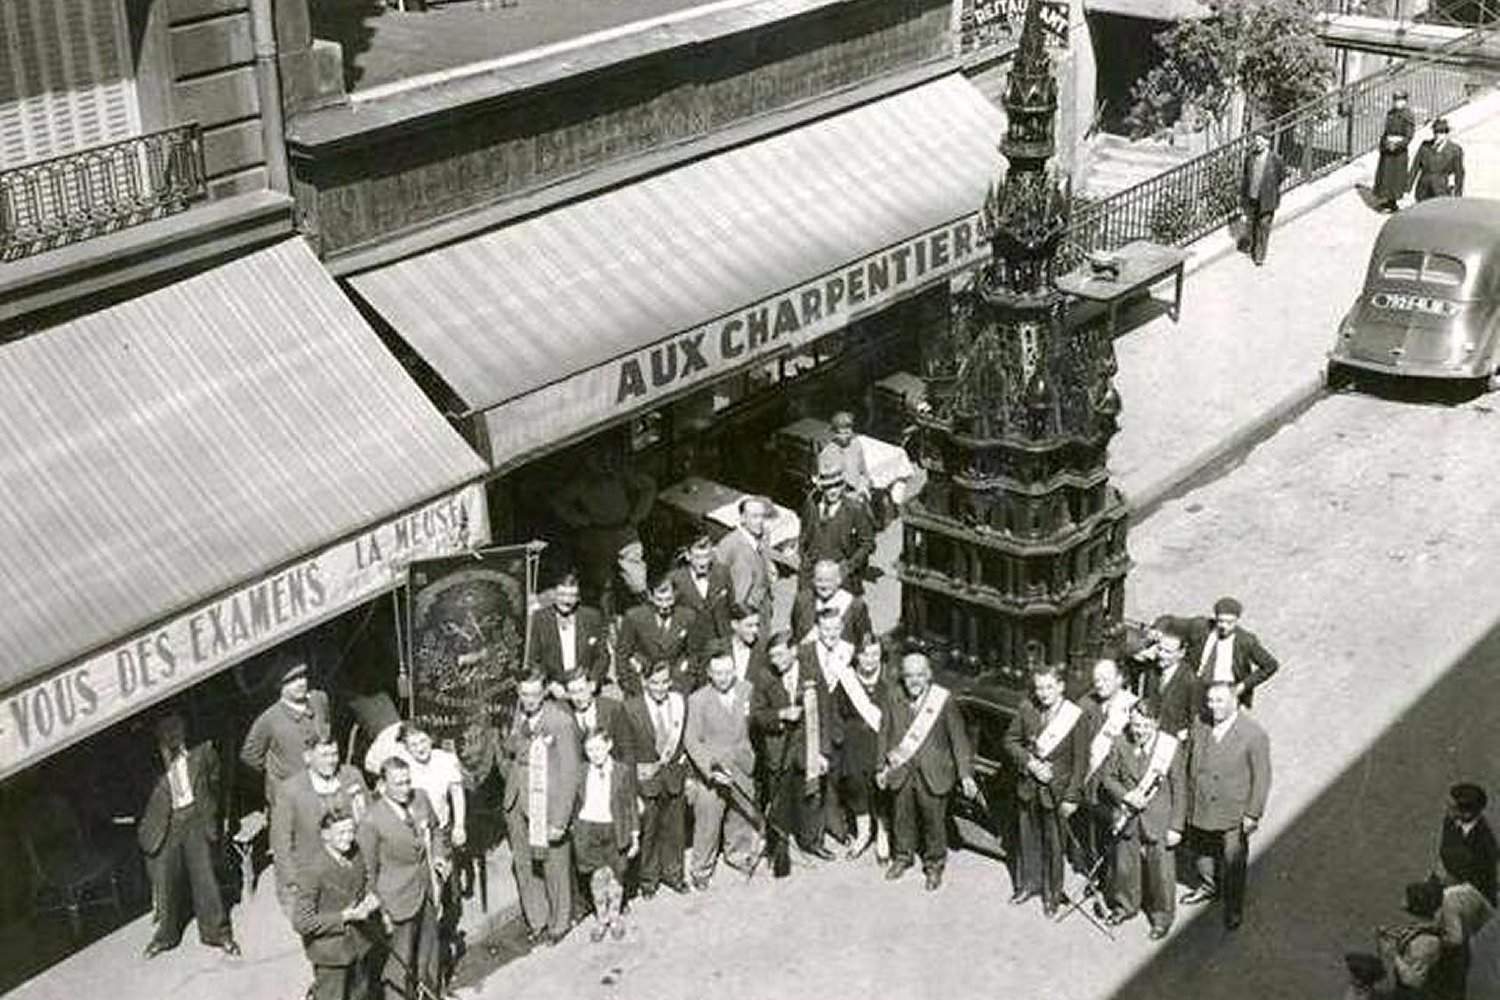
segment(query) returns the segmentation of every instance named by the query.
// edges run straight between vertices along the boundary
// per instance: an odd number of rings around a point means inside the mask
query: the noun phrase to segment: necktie
[[[658,757],[663,756],[668,751],[670,744],[669,706],[666,701],[654,703],[653,711],[656,717],[657,743]]]

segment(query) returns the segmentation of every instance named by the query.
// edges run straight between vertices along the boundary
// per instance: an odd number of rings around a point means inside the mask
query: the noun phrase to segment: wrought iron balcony
[[[0,172],[0,261],[13,261],[184,211],[194,202],[206,197],[207,189],[200,131],[194,123],[119,141]]]

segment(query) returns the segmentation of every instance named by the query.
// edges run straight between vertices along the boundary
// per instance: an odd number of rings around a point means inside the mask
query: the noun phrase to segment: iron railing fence
[[[195,122],[0,171],[0,261],[13,261],[180,212],[207,195],[206,173],[199,127]]]
[[[1443,59],[1479,43],[1489,32],[1477,29],[1432,53],[1400,63],[1314,100],[1264,125],[1287,168],[1283,191],[1314,180],[1377,148],[1393,92],[1405,90],[1418,121],[1428,121],[1463,104],[1488,73],[1447,63]],[[1245,134],[1120,192],[1076,208],[1060,253],[1060,269],[1076,268],[1090,253],[1109,252],[1142,238],[1166,245],[1182,245],[1205,236],[1231,221],[1238,213],[1239,175],[1253,139]]]

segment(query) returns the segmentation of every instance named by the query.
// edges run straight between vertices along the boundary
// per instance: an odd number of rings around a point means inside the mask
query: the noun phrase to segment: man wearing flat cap
[[[874,527],[867,507],[856,497],[847,494],[845,471],[836,457],[822,454],[819,459],[814,493],[809,496],[801,515],[801,534],[799,548],[801,563],[799,585],[804,590],[812,585],[814,567],[821,560],[827,559],[838,563],[843,573],[843,585],[853,596],[863,595],[863,577],[874,548]]]
[[[240,755],[241,761],[253,770],[263,773],[266,781],[266,801],[268,808],[274,806],[275,792],[281,783],[304,770],[303,752],[306,747],[328,736],[331,732],[329,699],[323,691],[310,690],[306,660],[289,654],[278,657],[271,669],[280,676],[280,698],[257,717],[246,736]]]
[[[1379,156],[1372,193],[1378,210],[1385,212],[1394,212],[1400,199],[1407,192],[1409,144],[1415,133],[1415,119],[1407,104],[1406,91],[1396,91],[1392,96],[1392,105],[1387,113],[1379,149]]]
[[[1213,619],[1200,619],[1194,623],[1189,662],[1196,670],[1200,685],[1206,689],[1210,684],[1223,683],[1230,685],[1239,701],[1246,708],[1252,707],[1254,690],[1272,677],[1279,668],[1279,662],[1265,647],[1254,633],[1241,627],[1239,623],[1243,610],[1241,603],[1233,597],[1222,597],[1213,605]]]
[[[1439,860],[1441,868],[1453,882],[1468,883],[1478,890],[1492,906],[1496,903],[1497,877],[1497,863],[1500,859],[1500,851],[1484,813],[1487,803],[1486,793],[1479,785],[1459,782],[1450,788],[1448,809],[1441,826],[1439,844]]]
[[[1449,139],[1450,127],[1446,118],[1438,118],[1432,125],[1433,137],[1421,143],[1413,162],[1411,185],[1417,201],[1423,201],[1433,197],[1445,196],[1462,197],[1465,177],[1462,147]]]

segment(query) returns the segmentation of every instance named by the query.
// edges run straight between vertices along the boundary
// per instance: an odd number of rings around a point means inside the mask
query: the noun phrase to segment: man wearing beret
[[[1252,707],[1254,690],[1272,677],[1279,668],[1279,663],[1253,632],[1238,626],[1243,610],[1240,600],[1232,597],[1222,597],[1213,605],[1213,619],[1200,619],[1193,623],[1189,663],[1196,669],[1200,685],[1206,689],[1210,684],[1223,683],[1230,685],[1239,701],[1246,708]]]

